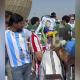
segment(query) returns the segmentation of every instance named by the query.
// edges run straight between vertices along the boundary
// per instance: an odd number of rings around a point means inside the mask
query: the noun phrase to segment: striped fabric
[[[7,50],[10,61],[11,66],[14,67],[21,66],[26,63],[30,63],[31,62],[30,55],[28,51],[27,42],[26,44],[26,39],[29,39],[27,38],[31,35],[29,34],[29,36],[26,38],[25,37],[26,34],[25,33],[25,29],[22,29],[24,30],[20,33],[16,32],[9,31],[11,30],[6,30],[5,33],[5,38],[6,42],[5,40],[6,44]],[[24,54],[25,57],[21,58],[21,54],[22,56]],[[30,33],[28,31],[26,33]],[[27,34],[27,35],[28,35],[28,34]]]
[[[61,67],[61,64],[56,52],[54,50],[53,53],[50,52],[50,50],[46,50],[45,53],[43,55],[42,61],[40,66],[40,80],[45,80],[44,78],[45,76],[44,75],[60,74],[62,76],[62,67]],[[53,58],[53,60],[51,58]],[[52,56],[52,57],[51,57]]]
[[[31,40],[33,52],[37,52],[42,50],[42,47],[40,41],[38,37],[35,33],[32,33],[31,38]]]
[[[32,33],[31,38],[32,49],[34,54],[36,53],[34,52],[42,51],[42,47],[40,41],[38,37],[35,33]],[[38,62],[37,64],[37,60],[35,63],[35,66],[36,76],[40,75],[39,74],[39,68],[40,64]],[[34,56],[35,58],[35,55]]]

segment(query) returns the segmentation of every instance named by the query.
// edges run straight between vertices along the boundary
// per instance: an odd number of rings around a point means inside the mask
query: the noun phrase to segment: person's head
[[[37,17],[32,17],[31,20],[31,24],[37,26],[39,25],[39,18]]]
[[[70,23],[73,24],[74,24],[75,20],[75,14],[69,15],[70,17]]]
[[[51,18],[55,18],[56,20],[56,13],[54,12],[51,13]]]
[[[9,27],[9,20],[11,16],[13,13],[9,11],[5,11],[5,24],[6,28]]]
[[[11,17],[9,21],[9,23],[11,27],[13,30],[18,32],[22,31],[22,29],[24,26],[24,22],[23,17],[15,13],[11,16]]]
[[[67,15],[65,15],[62,17],[62,21],[63,25],[65,25],[69,23],[70,19],[71,18]]]

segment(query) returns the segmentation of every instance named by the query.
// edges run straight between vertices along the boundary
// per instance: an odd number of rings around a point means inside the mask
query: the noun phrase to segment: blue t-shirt
[[[75,40],[70,40],[72,41],[68,41],[65,47],[65,50],[70,54],[68,55],[75,56]]]

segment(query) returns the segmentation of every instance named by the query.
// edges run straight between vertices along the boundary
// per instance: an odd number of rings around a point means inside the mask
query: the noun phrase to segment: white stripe
[[[25,51],[24,40],[22,37],[22,34],[19,34],[19,39],[20,47],[22,48],[22,52],[25,54],[26,54]],[[26,62],[26,59],[25,60]]]
[[[30,44],[32,52],[34,52],[33,46],[32,43],[32,35],[30,39]]]
[[[56,52],[54,51],[53,50],[53,55],[55,66],[56,74],[62,74],[61,64]]]
[[[38,40],[35,36],[34,38],[34,42],[36,46],[37,50],[37,51],[41,51],[38,41]]]
[[[5,35],[6,45],[6,47],[8,52],[7,53],[9,57],[11,66],[14,67],[14,65],[11,53],[9,46],[9,44],[7,40],[7,32],[9,31],[5,32],[6,37]]]
[[[45,71],[46,74],[53,74],[52,65],[50,55],[50,51],[46,50],[43,55],[43,56],[41,63],[41,67],[42,65],[41,69],[42,67],[44,71],[43,72]],[[41,71],[41,73],[42,73],[42,72]]]
[[[12,40],[14,48],[16,54],[15,54],[18,61],[16,62],[18,62],[18,66],[21,66],[22,65],[21,60],[19,55],[19,51],[17,46],[17,42],[16,41],[14,32],[12,32],[11,35]]]
[[[19,35],[19,39],[20,47],[22,48],[22,52],[26,55],[26,53],[27,55],[26,50],[28,50],[27,45],[25,49],[24,37],[23,39],[21,32]],[[25,57],[25,63],[29,63],[29,62]],[[26,42],[26,44],[27,44],[27,43]]]
[[[46,56],[44,56],[45,58],[44,64],[46,64],[46,74],[54,74],[52,67],[52,65],[50,55],[50,51],[45,51],[44,55]]]

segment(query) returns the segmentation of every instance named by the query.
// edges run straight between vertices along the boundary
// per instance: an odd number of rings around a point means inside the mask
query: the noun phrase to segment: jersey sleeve
[[[32,32],[27,29],[23,29],[24,31],[24,32],[26,39],[29,39],[31,36]]]
[[[33,32],[31,38],[32,47],[34,52],[37,52],[42,50],[42,48],[39,37],[35,34]]]

